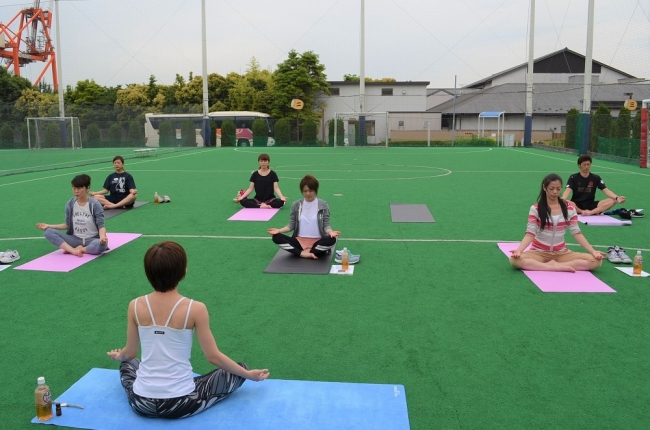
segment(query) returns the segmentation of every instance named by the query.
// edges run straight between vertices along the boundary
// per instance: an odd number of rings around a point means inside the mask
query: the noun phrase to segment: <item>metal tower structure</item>
[[[13,74],[20,77],[20,68],[35,61],[46,63],[42,71],[33,84],[38,85],[50,66],[52,73],[54,90],[57,91],[58,85],[56,62],[56,57],[52,40],[50,36],[52,25],[52,11],[40,9],[40,0],[34,0],[34,7],[23,9],[6,24],[0,23],[0,57],[5,63],[8,70],[13,69]],[[10,27],[15,24],[19,27],[14,32]]]

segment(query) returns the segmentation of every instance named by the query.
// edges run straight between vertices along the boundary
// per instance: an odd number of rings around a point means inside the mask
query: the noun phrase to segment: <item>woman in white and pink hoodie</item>
[[[559,197],[562,191],[562,178],[556,174],[549,174],[543,179],[537,204],[532,205],[529,212],[526,234],[517,249],[513,250],[510,262],[516,268],[524,270],[547,271],[564,271],[569,272],[593,270],[601,266],[603,254],[595,250],[580,231],[576,209],[572,202],[563,200]],[[588,253],[574,252],[567,249],[564,239],[567,228],[575,239]]]

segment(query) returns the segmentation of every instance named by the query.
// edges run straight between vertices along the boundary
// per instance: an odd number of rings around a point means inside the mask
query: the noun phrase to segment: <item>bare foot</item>
[[[570,272],[575,273],[576,271],[573,267],[556,262],[557,261],[552,261],[552,260],[547,263],[545,263],[549,265],[551,271],[566,272]]]
[[[74,255],[79,256],[77,257],[82,257],[84,252],[85,252],[85,248],[81,245],[75,248],[74,248],[73,252],[70,252]]]
[[[260,206],[261,209],[271,209],[272,207],[266,204],[267,203],[262,203]]]
[[[106,204],[102,207],[104,207],[104,209],[113,209],[117,207],[113,204]]]
[[[316,256],[312,253],[308,251],[302,251],[300,255],[300,257],[305,258],[317,259],[317,256]]]

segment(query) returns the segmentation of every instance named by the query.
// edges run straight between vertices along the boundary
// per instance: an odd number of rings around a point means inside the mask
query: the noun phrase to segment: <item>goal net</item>
[[[337,112],[331,121],[332,123],[329,128],[329,135],[334,147],[349,146],[360,146],[387,147],[390,139],[389,112]]]
[[[82,148],[81,131],[78,117],[42,117],[40,118],[27,118],[28,144],[30,149],[58,148],[77,149]]]

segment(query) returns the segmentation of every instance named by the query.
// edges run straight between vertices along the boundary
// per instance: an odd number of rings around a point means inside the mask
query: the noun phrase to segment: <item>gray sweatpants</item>
[[[108,249],[108,244],[100,244],[100,238],[89,238],[84,240],[73,235],[69,235],[58,230],[50,228],[47,228],[44,234],[45,238],[51,243],[57,247],[60,247],[64,242],[75,248],[81,245],[86,247],[86,252],[89,254],[99,254]]]

